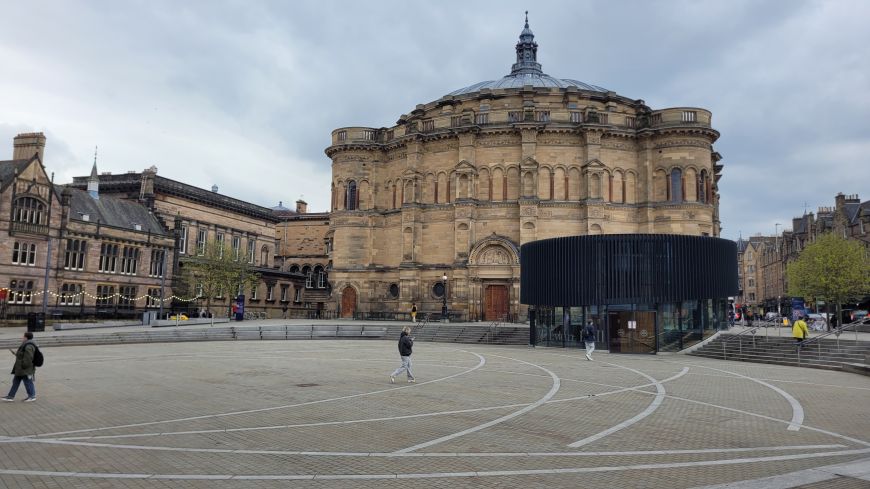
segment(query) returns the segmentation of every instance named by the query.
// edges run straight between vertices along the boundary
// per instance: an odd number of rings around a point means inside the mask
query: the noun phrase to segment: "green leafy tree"
[[[189,272],[189,282],[194,285],[193,290],[201,299],[205,299],[207,311],[211,312],[213,298],[225,296],[234,297],[237,290],[250,290],[259,283],[260,277],[254,270],[252,266],[244,260],[242,254],[234,258],[233,251],[227,246],[214,241],[206,244],[202,250],[202,255],[194,256],[186,263],[185,267]]]
[[[794,296],[812,297],[818,299],[822,299],[828,304],[833,302],[836,306],[836,317],[840,319],[842,304],[870,293],[870,259],[867,251],[861,243],[837,236],[832,233],[828,233],[821,236],[801,252],[797,260],[788,265],[787,272],[789,283],[789,293]],[[830,328],[830,315],[827,323]]]

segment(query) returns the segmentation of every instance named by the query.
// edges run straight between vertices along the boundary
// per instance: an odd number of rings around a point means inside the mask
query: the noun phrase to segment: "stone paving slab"
[[[678,355],[642,356],[599,353],[589,363],[578,350],[419,343],[413,356],[418,384],[389,383],[388,373],[398,365],[395,341],[342,340],[323,342],[272,341],[92,346],[51,349],[37,379],[37,403],[0,403],[0,487],[228,487],[696,487],[755,479],[869,458],[870,422],[857,406],[870,405],[870,379],[848,373],[736,363]]]

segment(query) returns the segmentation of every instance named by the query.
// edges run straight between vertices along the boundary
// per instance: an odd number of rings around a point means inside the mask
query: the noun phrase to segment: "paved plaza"
[[[870,487],[870,416],[870,378],[846,373],[721,361],[678,355],[638,356],[598,353],[590,363],[579,350],[417,343],[413,360],[417,383],[389,383],[388,373],[399,365],[395,341],[251,341],[46,348],[46,365],[37,376],[38,402],[0,403],[0,487],[258,488],[275,487],[649,487],[690,488],[757,480],[746,487]]]

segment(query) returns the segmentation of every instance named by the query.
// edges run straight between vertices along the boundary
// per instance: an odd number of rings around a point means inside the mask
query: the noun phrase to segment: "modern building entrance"
[[[530,343],[551,346],[582,347],[581,329],[589,320],[596,326],[598,347],[617,353],[654,353],[658,351],[678,351],[697,343],[720,329],[727,328],[727,297],[737,293],[736,243],[719,238],[696,236],[631,234],[627,235],[594,235],[547,239],[523,244],[521,252],[521,302],[536,310],[535,328],[530,328]]]
[[[609,351],[619,353],[654,353],[656,349],[656,311],[615,311],[607,313],[607,320],[609,344]]]

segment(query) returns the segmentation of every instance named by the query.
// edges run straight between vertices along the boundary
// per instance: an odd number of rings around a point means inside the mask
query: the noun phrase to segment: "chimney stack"
[[[38,155],[40,161],[43,161],[46,138],[42,132],[35,133],[24,133],[17,135],[14,139],[14,144],[13,159],[18,160],[22,159],[27,160],[31,159],[34,155]]]
[[[296,212],[299,214],[305,214],[307,211],[307,202],[305,202],[305,201],[300,199],[296,201]]]

